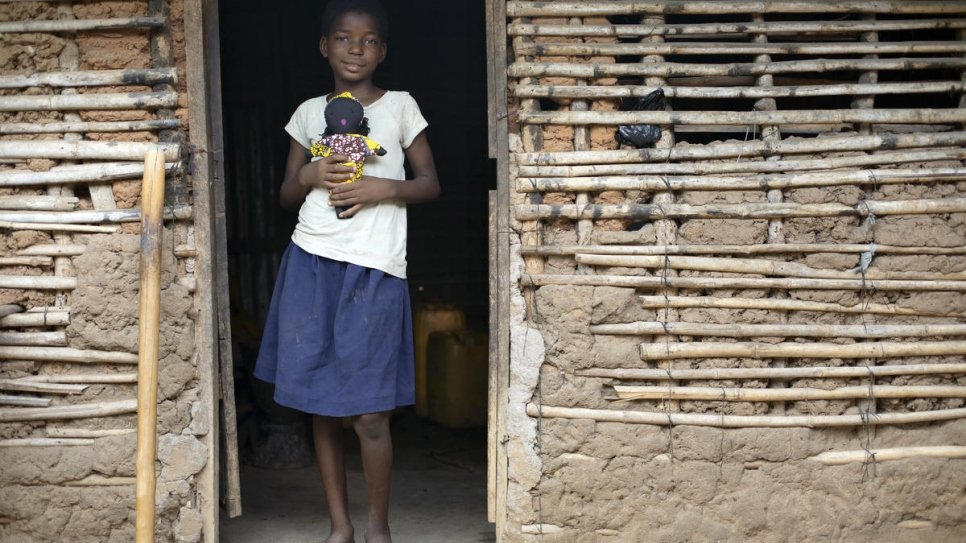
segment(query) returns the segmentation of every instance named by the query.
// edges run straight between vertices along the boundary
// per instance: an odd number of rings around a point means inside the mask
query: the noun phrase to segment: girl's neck
[[[363,106],[367,106],[374,102],[383,96],[386,91],[376,86],[370,81],[353,84],[348,84],[337,81],[330,96],[335,96],[344,92],[350,92]]]

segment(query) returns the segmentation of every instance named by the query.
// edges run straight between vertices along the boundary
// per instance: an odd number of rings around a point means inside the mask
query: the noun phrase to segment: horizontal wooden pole
[[[545,2],[511,1],[506,2],[507,17],[585,17],[615,15],[637,15],[650,14],[659,15],[682,14],[702,15],[750,13],[755,14],[780,13],[814,14],[819,6],[822,13],[941,14],[966,14],[966,5],[956,0],[934,1],[879,0],[872,2],[857,0],[827,0],[818,5],[812,0],[735,0],[724,2],[713,0],[659,0],[647,1]]]
[[[0,22],[0,33],[26,33],[77,32],[95,30],[111,30],[137,28],[156,28],[164,26],[167,22],[166,17],[132,17],[130,18],[93,19],[67,19],[18,21]]]
[[[69,405],[40,408],[0,408],[0,422],[41,421],[61,420],[110,416],[135,413],[137,408],[137,403],[135,399],[111,401],[94,403]]]
[[[0,360],[46,361],[53,362],[78,363],[100,363],[137,364],[137,355],[132,353],[94,350],[85,350],[63,347],[32,347],[0,346]],[[54,382],[70,383],[71,382],[60,379]],[[66,378],[69,376],[57,376]]]
[[[617,164],[665,161],[703,160],[726,158],[810,154],[819,152],[872,151],[930,147],[961,147],[966,144],[966,130],[934,133],[891,134],[828,136],[803,140],[752,140],[741,142],[717,142],[706,144],[692,144],[676,146],[669,149],[633,149],[551,152],[517,153],[512,155],[513,161],[522,166]],[[879,169],[871,172],[875,174],[896,172],[892,170]],[[853,172],[835,172],[840,174]]]
[[[0,331],[0,346],[66,346],[67,342],[66,331],[41,332],[14,332]]]
[[[34,231],[44,231],[90,233],[115,233],[120,229],[116,226],[99,226],[68,224],[13,222],[0,220],[0,229]]]
[[[739,173],[784,173],[807,170],[856,169],[886,164],[890,165],[919,162],[962,160],[966,155],[962,148],[949,148],[924,151],[908,150],[893,152],[878,152],[873,154],[823,158],[788,158],[779,160],[719,161],[673,163],[653,155],[648,162],[609,164],[520,166],[517,174],[523,177],[551,176],[570,177],[580,177],[610,175],[697,175]]]
[[[0,390],[52,394],[78,394],[83,392],[87,387],[86,385],[37,382],[22,379],[0,379]]]
[[[808,378],[830,378],[834,379],[900,376],[949,375],[966,374],[966,363],[937,363],[935,364],[889,365],[885,366],[794,367],[732,368],[669,369],[625,368],[592,368],[575,371],[576,376],[631,380],[719,380],[766,379],[789,380]]]
[[[118,85],[137,85],[152,86],[158,84],[177,84],[177,75],[175,67],[163,68],[118,70],[70,71],[41,72],[28,75],[10,75],[0,76],[0,89],[36,87],[40,86],[63,87],[111,86]]]
[[[71,290],[77,287],[77,279],[73,277],[31,276],[20,276],[0,275],[0,288],[19,289],[56,290]]]
[[[534,112],[520,111],[518,118],[521,123],[532,125],[619,125],[623,124],[684,125],[715,125],[719,124],[762,125],[780,125],[788,123],[878,123],[882,124],[901,123],[948,124],[966,122],[966,111],[956,109],[837,109],[730,111],[566,111]],[[966,69],[966,58],[962,67]]]
[[[514,53],[518,55],[541,56],[608,56],[687,55],[825,55],[916,54],[961,54],[966,52],[966,43],[959,41],[910,41],[906,42],[812,42],[798,43],[764,42],[760,43],[722,42],[654,42],[622,43],[565,43],[530,42],[514,45]]]
[[[136,484],[136,477],[107,477],[96,475],[91,475],[82,479],[74,481],[67,481],[62,485],[72,487],[89,487],[112,486],[125,486],[134,487]]]
[[[17,252],[18,255],[25,256],[46,256],[50,257],[57,256],[79,256],[85,252],[87,246],[76,244],[36,244],[21,250]]]
[[[0,210],[28,210],[51,211],[67,211],[75,209],[80,199],[75,197],[48,195],[5,195],[0,197]]]
[[[933,94],[961,92],[966,88],[966,84],[954,81],[938,81],[934,82],[900,83],[862,84],[843,83],[839,84],[756,87],[748,86],[733,86],[729,87],[713,86],[690,87],[669,85],[661,87],[667,98],[694,99],[723,98],[746,98],[750,99],[771,98],[800,98],[824,96],[879,95],[898,94]],[[643,97],[658,87],[619,85],[610,86],[598,85],[518,85],[513,90],[513,94],[520,98],[590,99]]]
[[[948,445],[950,446],[917,446],[875,449],[868,450],[834,451],[829,451],[807,458],[827,465],[843,465],[851,463],[892,461],[920,457],[945,458],[966,458],[966,446]]]
[[[831,415],[819,416],[797,415],[774,416],[764,415],[728,415],[631,411],[545,406],[527,403],[527,414],[532,417],[595,420],[599,422],[614,422],[657,425],[725,427],[840,427],[874,425],[897,425],[960,419],[966,417],[966,408],[902,413],[879,413],[867,416],[861,415]]]
[[[141,211],[137,208],[109,210],[90,210],[66,212],[12,212],[0,211],[0,221],[27,223],[66,224],[139,222],[141,218]],[[188,206],[177,206],[164,209],[164,218],[169,220],[173,219],[184,220],[192,218],[192,208]]]
[[[23,378],[23,380],[35,382],[73,384],[132,384],[136,383],[137,373],[95,373],[93,374],[45,374],[32,376]]]
[[[678,400],[752,402],[810,401],[837,400],[908,398],[966,398],[966,386],[902,385],[904,386],[878,385],[846,386],[830,389],[808,388],[763,388],[647,386],[614,385],[618,398],[622,400]]]
[[[779,278],[715,277],[680,277],[599,275],[546,274],[524,274],[520,280],[523,286],[563,285],[574,286],[604,286],[661,289],[665,288],[680,289],[774,289],[791,290],[804,289],[808,290],[901,291],[948,291],[961,292],[966,291],[966,282],[958,281],[871,280],[823,279],[786,277]]]
[[[576,254],[575,258],[577,263],[593,266],[619,267],[662,268],[733,273],[749,273],[763,275],[834,279],[850,279],[863,278],[867,280],[923,280],[966,281],[966,272],[950,273],[903,271],[887,271],[870,268],[863,273],[856,270],[836,270],[817,268],[798,263],[759,259],[725,258],[696,256],[620,255]]]
[[[909,315],[924,316],[936,316],[966,318],[966,311],[948,313],[941,310],[931,311],[927,308],[907,308],[889,304],[865,303],[848,306],[842,304],[790,299],[693,296],[640,296],[643,307],[651,309],[676,308],[674,309],[693,308],[756,309],[779,311],[799,311],[859,314]]]
[[[831,35],[854,34],[870,32],[955,29],[966,28],[966,20],[954,18],[919,18],[915,19],[890,19],[823,21],[761,21],[661,24],[612,24],[608,25],[576,24],[511,23],[506,29],[509,36],[595,36],[599,37],[680,36],[692,36],[696,35],[722,37],[726,35],[746,36],[750,34],[765,34],[773,36]]]
[[[95,440],[89,439],[48,438],[20,438],[18,439],[4,439],[0,440],[0,447],[53,447],[76,446],[84,446],[93,444]]]
[[[0,405],[18,406],[25,407],[48,407],[52,402],[52,400],[48,398],[41,398],[21,396],[14,395],[0,394]]]
[[[72,438],[93,438],[110,437],[122,435],[134,434],[137,429],[95,429],[73,428],[62,428],[46,426],[45,431],[47,437]]]
[[[25,186],[32,186],[89,182],[96,182],[100,183],[114,180],[139,178],[143,176],[144,169],[143,162],[113,162],[56,166],[47,171],[37,172],[26,170],[10,170],[0,171],[0,187]],[[180,169],[180,162],[166,163],[166,170],[170,173]]]
[[[147,131],[154,132],[179,128],[181,124],[180,119],[157,119],[155,120],[133,121],[92,121],[33,123],[5,123],[0,126],[0,134],[31,134],[54,133],[101,133]]]
[[[11,257],[0,257],[0,267],[9,266],[49,267],[53,265],[53,259],[50,257],[16,256]]]
[[[123,110],[169,108],[176,107],[178,103],[178,93],[174,91],[164,91],[160,92],[102,93],[42,95],[22,95],[0,96],[0,111],[51,111],[74,110]]]
[[[747,176],[649,176],[645,175],[631,176],[564,177],[536,178],[519,177],[516,181],[517,192],[590,192],[638,190],[644,191],[685,190],[702,191],[709,190],[720,191],[735,190],[760,191],[812,187],[825,187],[849,185],[911,184],[945,182],[958,182],[966,179],[966,168],[926,168],[922,169],[884,169],[837,172],[770,174]]]
[[[76,141],[59,141],[37,140],[20,141],[12,140],[1,140],[0,145],[0,158],[38,158],[72,160],[136,160],[142,157],[150,150],[161,146],[166,162],[173,162],[179,159],[180,145],[173,143],[143,142]]]
[[[722,245],[557,245],[521,246],[519,251],[524,255],[552,255],[557,256],[581,254],[618,255],[739,255],[743,256],[765,254],[863,253],[870,252],[878,254],[933,255],[959,255],[966,254],[966,246],[943,247],[923,246],[904,246],[871,244],[825,243],[774,243],[776,244]]]
[[[627,219],[643,221],[666,219],[768,219],[806,217],[864,217],[868,216],[938,214],[966,212],[966,197],[929,200],[910,200],[890,202],[878,201],[864,201],[854,207],[842,204],[751,203],[739,204],[718,204],[698,205],[680,204],[572,205],[516,205],[512,207],[513,218],[522,221],[548,219]]]
[[[634,323],[602,324],[589,326],[591,334],[614,335],[638,335],[642,336],[673,335],[704,337],[730,337],[737,338],[760,337],[817,337],[880,338],[903,337],[948,336],[966,336],[966,324],[924,324],[902,325],[871,324],[851,325],[801,324],[759,324],[737,323],[722,324],[689,322],[632,322]]]
[[[70,322],[69,311],[63,311],[53,310],[45,313],[41,312],[20,313],[0,318],[0,328],[25,327],[67,326]]]
[[[665,343],[640,344],[641,360],[663,360],[689,358],[885,358],[966,355],[966,341],[939,341],[933,342],[919,341],[917,342],[869,342],[849,344],[819,343],[783,343],[773,344],[752,342],[736,343],[717,342]]]

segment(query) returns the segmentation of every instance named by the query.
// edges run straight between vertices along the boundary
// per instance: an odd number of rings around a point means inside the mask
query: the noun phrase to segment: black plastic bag
[[[650,145],[659,140],[661,136],[661,130],[659,126],[647,124],[638,124],[636,125],[619,125],[615,137],[619,143],[640,148]],[[661,111],[666,110],[667,104],[663,89],[657,89],[638,99],[631,111]]]

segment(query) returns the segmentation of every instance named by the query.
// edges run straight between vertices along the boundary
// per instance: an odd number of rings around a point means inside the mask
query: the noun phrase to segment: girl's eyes
[[[363,41],[363,43],[368,46],[373,46],[378,45],[378,40],[374,38],[368,38]],[[349,36],[343,35],[338,35],[334,37],[334,41],[341,42],[346,42],[350,41]]]

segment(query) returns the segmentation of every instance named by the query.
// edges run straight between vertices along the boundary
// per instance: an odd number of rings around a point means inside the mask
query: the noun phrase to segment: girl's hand
[[[394,198],[396,188],[400,182],[394,180],[364,176],[355,182],[349,183],[325,184],[329,189],[329,200],[331,206],[352,206],[347,210],[339,216],[345,218],[351,217],[366,205],[376,203]]]
[[[352,178],[355,169],[353,167],[344,165],[341,163],[346,162],[350,159],[343,155],[331,155],[312,162],[310,162],[303,167],[298,178],[299,183],[306,187],[316,187],[331,188],[337,184],[342,183]]]

